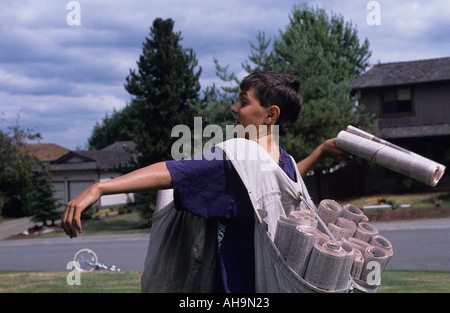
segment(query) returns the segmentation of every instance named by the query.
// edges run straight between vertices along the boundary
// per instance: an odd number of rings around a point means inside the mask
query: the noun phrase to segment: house
[[[363,104],[366,110],[374,114],[378,121],[378,128],[375,135],[447,166],[447,172],[434,189],[450,189],[450,174],[448,169],[450,164],[450,57],[433,59],[390,63],[376,65],[352,82],[351,89],[359,94],[359,103]],[[366,172],[365,182],[362,182],[366,192],[372,192],[380,190],[398,190],[398,182],[399,178],[387,169],[377,169],[376,171]]]
[[[430,187],[397,173],[359,158],[349,159],[331,171],[317,175],[308,176],[304,178],[313,199],[319,200],[324,198],[341,199],[364,195],[387,193],[431,191],[450,191],[450,57],[433,59],[379,64],[374,66],[351,83],[352,92],[358,96],[358,102],[364,106],[365,110],[374,115],[378,122],[378,126],[375,135],[393,143],[444,165],[448,168],[436,187]]]
[[[52,183],[55,191],[54,197],[61,203],[60,209],[64,209],[66,203],[73,199],[85,189],[94,183],[106,181],[121,176],[127,168],[132,167],[137,160],[136,155],[132,153],[136,146],[134,142],[130,141],[117,142],[103,149],[94,151],[72,151],[53,144],[28,144],[26,149],[31,154],[37,156],[40,160],[49,162],[49,170],[53,179]],[[126,205],[134,202],[136,196],[132,193],[123,194],[103,196],[97,203],[98,206],[103,207]]]

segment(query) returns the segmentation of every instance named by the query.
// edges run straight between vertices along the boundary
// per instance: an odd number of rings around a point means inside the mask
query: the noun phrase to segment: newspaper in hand
[[[349,125],[346,131],[342,131],[337,135],[336,146],[348,152],[364,159],[392,170],[399,173],[417,180],[431,186],[436,186],[439,181],[442,177],[445,171],[445,166],[417,154],[395,145],[387,141],[372,135],[357,128]]]

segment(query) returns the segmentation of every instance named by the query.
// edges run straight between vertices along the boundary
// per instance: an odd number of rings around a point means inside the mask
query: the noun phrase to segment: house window
[[[382,91],[382,104],[381,111],[382,115],[404,115],[402,114],[408,115],[413,113],[413,109],[412,90],[409,88],[400,88],[398,89],[390,89]]]

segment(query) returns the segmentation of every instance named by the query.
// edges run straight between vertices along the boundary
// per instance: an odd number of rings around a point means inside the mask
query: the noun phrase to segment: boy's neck
[[[279,161],[280,154],[280,150],[278,142],[278,138],[274,138],[279,136],[274,136],[271,134],[266,134],[264,135],[258,136],[257,142],[262,146],[271,157],[274,161],[278,163]]]

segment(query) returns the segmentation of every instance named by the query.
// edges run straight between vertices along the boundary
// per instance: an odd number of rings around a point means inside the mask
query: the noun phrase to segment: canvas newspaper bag
[[[309,207],[315,208],[296,166],[297,182],[292,181],[289,177],[256,141],[236,138],[215,145],[224,152],[235,168],[246,187],[255,212],[255,292],[290,293],[313,292],[346,292],[353,288],[350,277],[348,287],[342,290],[326,291],[313,286],[295,273],[287,264],[273,242],[278,218],[282,216],[288,216],[291,210],[306,210],[307,206],[301,199],[308,201]],[[214,270],[217,240],[217,226],[215,222],[184,212],[175,210],[172,198],[174,194],[170,190],[159,193],[159,206],[163,208],[154,212],[150,238],[142,280],[142,292],[212,292],[214,284]],[[366,292],[374,292],[361,288]]]

